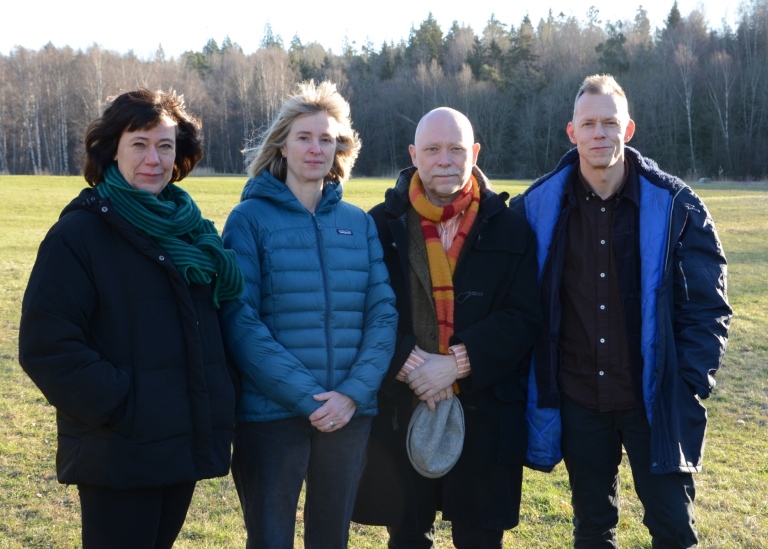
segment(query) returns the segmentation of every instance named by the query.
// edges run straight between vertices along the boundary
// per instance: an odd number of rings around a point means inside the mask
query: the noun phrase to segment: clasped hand
[[[314,400],[325,402],[322,406],[313,412],[309,417],[312,425],[322,432],[330,432],[339,429],[348,423],[355,413],[356,409],[356,404],[352,399],[341,393],[334,391],[330,391],[313,395]]]
[[[455,356],[451,354],[447,355],[434,354],[424,351],[416,346],[413,351],[426,361],[409,373],[404,380],[420,399],[425,402],[431,411],[435,410],[436,402],[453,398],[453,384],[458,375],[458,366]]]

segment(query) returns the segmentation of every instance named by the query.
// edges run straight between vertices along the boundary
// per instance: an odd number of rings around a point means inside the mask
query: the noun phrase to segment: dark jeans
[[[296,510],[303,482],[306,478],[306,491],[304,511],[304,546],[308,549],[339,549],[347,547],[352,509],[362,469],[364,456],[371,425],[371,417],[354,418],[342,428],[330,433],[321,433],[305,418],[294,418],[260,423],[252,422],[239,422],[236,427],[233,452],[232,471],[243,512],[248,536],[247,549],[293,549]]]
[[[645,417],[636,410],[616,412],[599,412],[585,408],[564,397],[562,404],[562,449],[571,487],[574,518],[574,546],[578,549],[617,548],[618,544],[616,532],[619,516],[619,468],[622,458],[622,444],[628,456],[636,491],[645,511],[643,521],[652,536],[654,549],[685,549],[697,547],[698,539],[693,513],[695,489],[692,475],[684,473],[652,474],[650,462],[650,427]]]
[[[82,519],[82,535],[83,549],[170,549],[183,526],[195,487],[195,482],[156,488],[123,490],[79,484],[78,488],[81,505]]]

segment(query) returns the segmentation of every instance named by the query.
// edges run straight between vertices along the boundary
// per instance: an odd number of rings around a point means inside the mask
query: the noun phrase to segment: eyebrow
[[[307,130],[305,131],[298,131],[297,130],[296,135],[313,135],[312,131]],[[327,132],[325,132],[318,134],[321,136],[326,136],[331,137],[335,139],[337,137],[332,134]]]
[[[136,140],[138,139],[143,140],[147,140],[151,139],[147,136],[143,135],[135,135],[130,138],[132,140]],[[161,141],[172,141],[175,139],[171,137],[164,137],[159,140]]]
[[[620,117],[618,115],[604,116],[597,115],[593,116],[585,116],[581,118],[581,122],[588,121],[593,121],[597,120],[606,121],[619,121]]]

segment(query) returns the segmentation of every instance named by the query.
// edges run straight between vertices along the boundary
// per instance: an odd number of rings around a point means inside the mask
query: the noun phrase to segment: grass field
[[[714,395],[707,402],[710,426],[703,473],[697,476],[697,515],[702,548],[735,549],[768,547],[768,368],[768,215],[768,186],[761,184],[744,185],[708,184],[695,187],[713,213],[729,262],[729,297],[734,310],[730,344]],[[76,488],[60,485],[56,480],[54,463],[56,443],[54,411],[19,367],[17,344],[20,304],[38,245],[64,205],[75,196],[84,183],[81,177],[0,176],[0,277],[0,523],[0,548],[74,548],[79,546],[79,506]],[[525,470],[521,526],[505,534],[504,548],[568,548],[571,534],[569,495],[564,468],[561,464],[549,475]],[[236,493],[230,477],[200,482],[185,525],[177,542],[176,548],[218,548],[243,547],[245,538]],[[220,230],[230,209],[237,203],[244,178],[191,178],[181,183],[197,201],[206,217],[213,219]],[[630,470],[622,465],[622,518],[618,529],[622,548],[650,548],[650,538],[641,523],[643,511],[634,495]],[[346,199],[366,209],[380,201],[391,180],[358,180],[346,184]],[[387,546],[384,529],[352,525],[350,547],[371,549]],[[436,547],[451,548],[449,526],[439,522]],[[495,186],[514,195],[522,191],[529,182],[499,182]],[[297,517],[296,547],[301,547],[301,508]]]

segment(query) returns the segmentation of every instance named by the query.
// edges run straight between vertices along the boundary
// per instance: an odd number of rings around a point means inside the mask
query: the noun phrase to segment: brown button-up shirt
[[[627,410],[637,406],[633,388],[623,302],[614,246],[614,218],[621,215],[625,208],[635,208],[637,198],[636,185],[637,177],[626,177],[620,189],[605,201],[593,193],[578,169],[574,168],[577,175],[572,185],[576,207],[571,210],[567,223],[567,243],[560,294],[562,310],[562,321],[560,339],[561,357],[560,382],[564,394],[580,405],[600,411]]]

